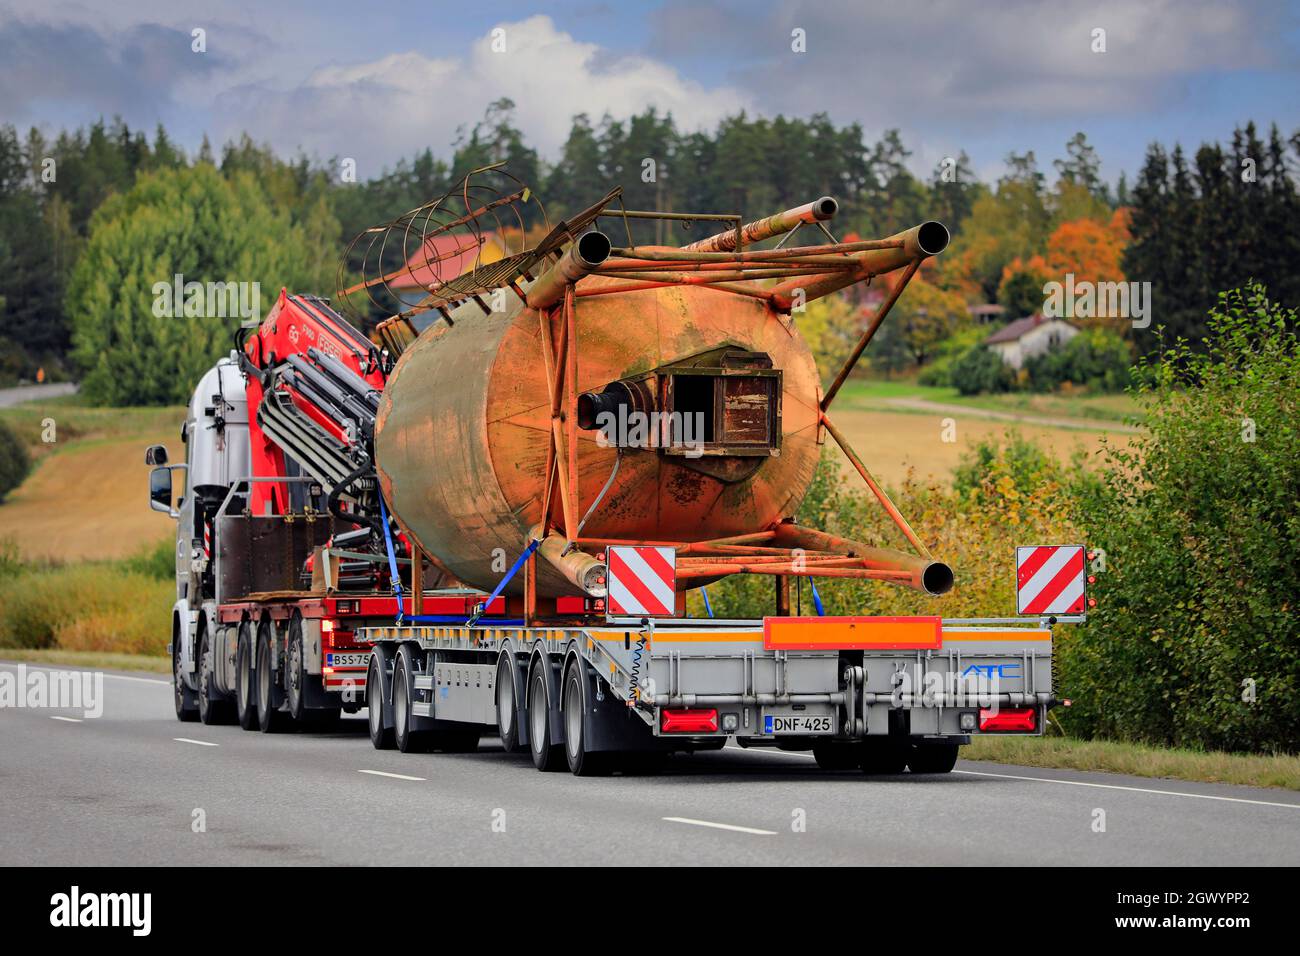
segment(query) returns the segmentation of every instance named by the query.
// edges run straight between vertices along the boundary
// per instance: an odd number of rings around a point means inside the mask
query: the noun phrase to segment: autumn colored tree
[[[1006,310],[1007,317],[1013,320],[1041,312],[1044,304],[1044,285],[1054,278],[1042,255],[1034,255],[1027,260],[1015,259],[1004,267],[998,289],[997,300]]]
[[[939,344],[950,336],[961,324],[970,318],[965,301],[960,295],[946,291],[918,276],[913,278],[885,320],[896,328],[908,353],[916,365],[921,365],[932,357]]]

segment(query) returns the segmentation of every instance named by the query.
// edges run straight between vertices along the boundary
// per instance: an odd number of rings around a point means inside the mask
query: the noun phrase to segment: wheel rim
[[[247,672],[248,651],[247,640],[241,637],[238,647],[237,656],[236,691],[240,709],[246,712],[249,708],[249,692]]]
[[[184,708],[183,680],[181,670],[181,660],[179,648],[176,648],[173,654],[173,684],[175,705],[178,713],[182,712]]]
[[[547,723],[548,717],[546,711],[543,678],[540,670],[536,670],[530,685],[529,710],[531,744],[534,751],[540,753],[543,748],[548,727]]]
[[[499,731],[503,738],[509,735],[513,729],[514,719],[514,698],[512,682],[508,663],[503,663],[498,672],[497,693],[497,711]]]
[[[374,660],[372,659],[367,678],[367,698],[368,720],[372,739],[377,739],[382,731],[382,687]]]
[[[198,705],[201,717],[206,718],[210,703],[209,693],[210,683],[211,652],[205,636],[201,645],[199,672]]]
[[[291,641],[288,665],[285,682],[290,700],[290,707],[296,717],[301,701],[301,645],[299,641]]]
[[[405,668],[399,660],[396,682],[394,688],[394,719],[396,735],[401,739],[405,739],[407,735],[408,722],[406,684],[406,673]]]
[[[257,667],[257,679],[258,705],[261,712],[269,715],[271,694],[270,681],[269,650],[269,643],[263,642],[258,656]]]
[[[582,709],[582,695],[578,675],[572,671],[565,686],[564,711],[566,734],[566,747],[571,757],[578,757],[581,751],[582,743],[581,737],[583,716]]]

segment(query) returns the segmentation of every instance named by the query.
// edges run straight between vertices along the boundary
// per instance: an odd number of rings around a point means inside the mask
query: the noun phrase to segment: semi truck
[[[176,717],[269,732],[328,723],[365,708],[373,747],[465,753],[495,735],[505,751],[526,750],[537,768],[592,775],[660,765],[666,756],[735,745],[810,751],[822,767],[880,773],[951,771],[960,747],[977,734],[1042,734],[1054,697],[1051,627],[1086,614],[1083,546],[1026,546],[1016,557],[1018,616],[992,619],[824,614],[817,579],[867,579],[940,597],[954,585],[953,569],[933,557],[828,415],[834,396],[921,262],[945,248],[948,231],[933,221],[880,241],[836,242],[825,227],[837,206],[829,197],[749,224],[725,215],[727,230],[681,248],[614,243],[598,226],[601,217],[685,217],[621,209],[618,189],[505,260],[438,277],[439,240],[467,227],[478,243],[475,215],[531,200],[526,189],[488,201],[462,183],[464,214],[439,218],[441,199],[371,232],[417,236],[418,248],[402,268],[419,283],[420,298],[364,336],[325,299],[284,291],[260,324],[238,330],[234,348],[198,382],[181,431],[185,460],[173,463],[164,445],[148,448],[151,506],[177,519],[176,585],[171,646]],[[910,546],[909,552],[821,531],[794,518],[828,438],[839,447]],[[804,302],[876,277],[893,279],[850,358],[825,388],[798,326]],[[741,573],[771,580],[771,611],[742,619],[713,617],[707,586]],[[831,242],[783,245],[801,227],[816,227]],[[708,613],[687,614],[687,592],[700,589]],[[348,291],[395,281],[391,268]],[[776,249],[753,248],[780,235]]]

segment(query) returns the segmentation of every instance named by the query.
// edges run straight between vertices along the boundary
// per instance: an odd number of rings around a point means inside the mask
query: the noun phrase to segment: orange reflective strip
[[[813,617],[767,618],[764,622],[764,648],[771,650],[934,649],[941,648],[941,617]]]

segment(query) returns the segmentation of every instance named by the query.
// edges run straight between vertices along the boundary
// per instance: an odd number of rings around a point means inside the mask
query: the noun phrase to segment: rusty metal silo
[[[381,400],[374,445],[378,474],[394,516],[410,538],[464,583],[490,590],[532,539],[546,539],[532,579],[539,596],[602,593],[601,544],[625,541],[673,543],[682,556],[685,587],[738,571],[789,574],[792,549],[809,550],[817,573],[885,579],[931,591],[947,590],[952,574],[923,549],[915,556],[857,545],[790,525],[815,469],[830,424],[815,362],[798,329],[799,304],[878,274],[905,267],[908,278],[922,259],[946,246],[948,232],[933,222],[883,240],[754,251],[748,245],[834,214],[835,202],[827,198],[746,226],[728,216],[729,229],[684,249],[636,246],[614,249],[605,234],[588,228],[608,207],[614,192],[577,227],[537,255],[521,257],[497,273],[500,297],[489,305],[479,287],[431,287],[429,301],[444,317],[417,335],[403,315],[385,333],[401,352]],[[650,428],[632,438],[596,425],[632,421],[635,415],[649,416]],[[887,499],[846,445],[858,470],[885,504]],[[863,347],[889,308],[890,299],[864,334]]]

